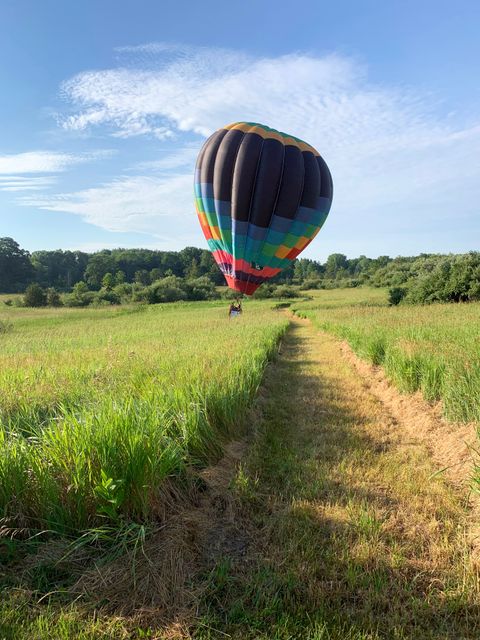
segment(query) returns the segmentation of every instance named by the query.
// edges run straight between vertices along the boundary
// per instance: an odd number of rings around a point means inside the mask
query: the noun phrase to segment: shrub
[[[303,291],[308,290],[314,290],[321,289],[323,286],[322,280],[319,278],[307,278],[299,288],[299,290]]]
[[[23,298],[23,302],[26,307],[42,307],[47,305],[47,294],[41,286],[36,283],[33,283],[28,286],[26,290]]]
[[[209,300],[218,299],[220,296],[217,291],[215,286],[209,278],[204,276],[189,280],[185,284],[183,288],[187,290],[189,300]]]
[[[407,296],[408,302],[423,304],[438,302],[465,302],[480,299],[480,253],[476,252],[471,253],[462,255],[439,256],[434,263],[424,260],[409,288]]]
[[[104,304],[120,304],[121,300],[119,295],[114,290],[104,287],[100,291],[95,294],[94,301],[95,303]]]
[[[93,302],[95,296],[94,292],[90,291],[86,283],[81,281],[74,285],[72,293],[65,297],[65,305],[72,307],[82,307],[87,306]]]
[[[47,304],[48,306],[57,307],[63,306],[63,302],[62,301],[59,293],[53,288],[48,288],[46,294],[46,298]]]
[[[126,283],[122,283],[116,285],[113,289],[113,291],[120,301],[122,303],[130,303],[132,300],[133,287],[132,284]]]
[[[279,298],[293,298],[298,297],[298,289],[287,285],[281,285],[277,286],[273,294],[274,297]]]
[[[390,305],[395,306],[399,304],[405,297],[407,293],[407,289],[404,287],[393,287],[389,289],[388,297],[388,301]]]
[[[257,299],[265,299],[273,297],[273,293],[275,290],[275,285],[269,284],[263,284],[254,292],[253,297]]]
[[[136,301],[142,301],[151,304],[166,302],[174,302],[188,299],[188,294],[183,288],[183,283],[182,279],[175,276],[169,276],[155,282],[151,285],[141,290],[136,292],[135,297]]]

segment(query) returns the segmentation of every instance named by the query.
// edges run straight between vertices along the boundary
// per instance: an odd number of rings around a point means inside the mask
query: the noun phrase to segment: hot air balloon
[[[194,181],[196,209],[203,232],[214,257],[228,284],[234,290],[250,295],[263,283],[276,275],[293,261],[314,238],[326,220],[332,202],[333,188],[331,174],[325,161],[313,147],[299,139],[257,123],[237,122],[221,128],[207,139],[198,156]]]

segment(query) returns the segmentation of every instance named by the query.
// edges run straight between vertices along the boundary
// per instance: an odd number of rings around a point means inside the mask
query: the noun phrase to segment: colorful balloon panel
[[[205,237],[216,261],[231,288],[250,295],[264,282],[276,275],[301,253],[317,234],[325,221],[331,206],[333,194],[332,178],[327,165],[315,149],[303,141],[260,124],[240,122],[229,125],[215,132],[204,144],[197,159],[194,187],[197,213]]]

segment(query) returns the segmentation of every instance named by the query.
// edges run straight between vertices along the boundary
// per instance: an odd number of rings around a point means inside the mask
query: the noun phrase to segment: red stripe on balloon
[[[239,280],[231,276],[225,275],[225,278],[229,287],[234,290],[249,295],[253,294],[260,285],[256,283]]]
[[[256,276],[270,278],[278,274],[281,270],[280,268],[264,267],[261,269],[254,269],[250,263],[242,259],[237,259],[235,262],[235,270],[244,272]],[[233,264],[233,256],[224,251],[218,250],[213,252],[212,253],[217,263],[222,264]]]

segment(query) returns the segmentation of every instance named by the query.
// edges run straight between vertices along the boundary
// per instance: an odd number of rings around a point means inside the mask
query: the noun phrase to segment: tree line
[[[29,287],[38,305],[66,303],[75,306],[97,303],[113,304],[128,301],[135,301],[151,303],[187,299],[196,300],[211,299],[219,296],[217,286],[226,284],[209,250],[189,247],[177,252],[142,249],[122,249],[104,250],[93,253],[64,250],[26,252],[13,238],[0,238],[0,293],[23,293]],[[257,297],[279,296],[285,297],[310,289],[368,286],[389,288],[391,304],[402,302],[425,303],[440,301],[460,302],[480,299],[480,252],[471,252],[466,254],[424,254],[412,257],[397,257],[381,256],[377,258],[360,257],[351,259],[340,253],[331,254],[324,263],[306,258],[297,259],[268,284],[258,288]]]

